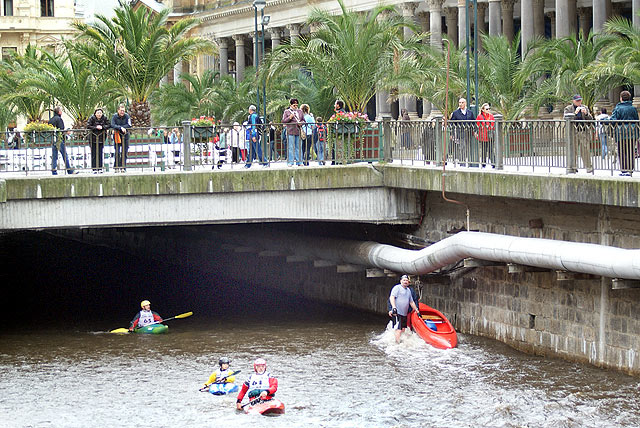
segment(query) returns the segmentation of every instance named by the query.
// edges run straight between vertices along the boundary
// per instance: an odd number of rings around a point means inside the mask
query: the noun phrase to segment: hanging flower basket
[[[192,138],[197,139],[207,139],[213,137],[214,131],[215,118],[211,117],[200,116],[200,118],[194,118],[191,120]]]

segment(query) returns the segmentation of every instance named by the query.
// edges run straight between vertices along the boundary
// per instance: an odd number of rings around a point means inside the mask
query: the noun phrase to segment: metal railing
[[[386,161],[414,165],[446,166],[458,168],[504,169],[525,172],[628,174],[639,170],[638,147],[640,140],[640,121],[577,121],[571,115],[562,120],[505,121],[498,115],[494,121],[449,121],[445,124],[440,116],[432,120],[402,121],[389,120],[361,123],[311,123],[300,125],[276,123],[249,125],[218,124],[211,127],[192,127],[188,120],[179,127],[130,128],[128,141],[117,144],[113,130],[95,135],[87,129],[35,132],[7,132],[0,137],[0,172],[42,173],[56,170],[105,172],[131,170],[150,171],[209,169],[231,169],[256,165],[323,165]],[[126,142],[129,149],[121,150]]]

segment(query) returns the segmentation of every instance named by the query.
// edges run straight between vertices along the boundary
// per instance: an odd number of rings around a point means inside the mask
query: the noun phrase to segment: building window
[[[54,0],[40,0],[41,6],[41,16],[44,17],[53,17],[54,15]]]
[[[13,16],[13,0],[4,0],[3,3],[3,15],[6,16]]]
[[[5,61],[9,59],[14,55],[17,54],[17,48],[15,47],[3,47],[2,50],[2,61]]]

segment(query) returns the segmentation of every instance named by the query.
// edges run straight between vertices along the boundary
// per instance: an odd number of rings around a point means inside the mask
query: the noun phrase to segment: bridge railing
[[[527,172],[575,173],[585,172],[629,174],[640,169],[638,146],[640,142],[640,122],[579,120],[569,116],[562,120],[535,120],[505,121],[499,116],[492,122],[432,120],[403,121],[387,120],[379,122],[353,123],[332,123],[316,122],[299,125],[272,123],[256,126],[236,124],[218,124],[212,127],[197,128],[186,122],[179,127],[130,128],[125,168],[146,171],[184,170],[249,167],[255,164],[318,165],[387,161],[415,165],[429,165],[457,167],[505,169]],[[60,151],[60,141],[64,142],[69,167],[74,170],[99,171],[123,170],[118,155],[122,152],[113,132],[108,132],[96,139],[88,129],[75,129],[63,131],[27,132],[7,132],[0,137],[0,172],[47,172],[53,169],[53,147]],[[59,152],[57,170],[64,170],[67,166],[64,155]],[[259,141],[252,145],[252,135]],[[303,128],[307,138],[300,135]]]
[[[446,126],[442,118],[426,121],[389,121],[392,160],[404,164],[446,165],[458,167],[508,169],[528,172],[539,171],[566,173],[585,172],[589,173],[606,171],[610,174],[618,173],[627,174],[639,170],[640,121],[613,121],[577,120],[571,114],[561,120],[533,120],[505,121],[499,116],[493,121],[447,121]]]

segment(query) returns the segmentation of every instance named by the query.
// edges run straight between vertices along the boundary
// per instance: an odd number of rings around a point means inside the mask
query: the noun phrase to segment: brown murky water
[[[381,324],[365,316],[333,316],[317,315],[298,323],[285,318],[250,322],[207,320],[176,321],[166,336],[116,335],[95,331],[5,332],[0,338],[0,413],[3,427],[226,427],[254,426],[279,427],[640,427],[639,380],[612,372],[522,354],[494,341],[461,335],[459,348],[447,351],[433,349],[414,336],[407,335],[399,346]],[[245,415],[234,410],[235,397],[218,397],[198,391],[222,354],[232,358],[232,368],[243,370],[238,379],[244,380],[251,370],[251,361],[257,356],[266,357],[270,371],[279,378],[278,398],[286,404],[286,415],[272,418]]]

